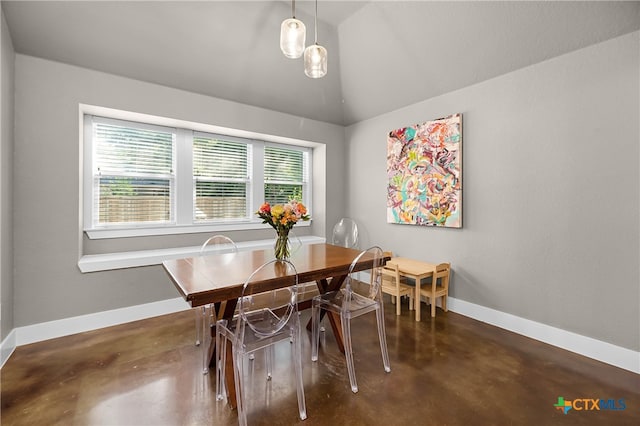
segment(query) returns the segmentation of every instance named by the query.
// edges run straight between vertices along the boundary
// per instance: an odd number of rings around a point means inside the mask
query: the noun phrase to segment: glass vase
[[[278,233],[274,248],[275,254],[276,259],[281,260],[289,259],[290,255],[290,247],[288,235],[288,230],[286,231],[282,231]]]

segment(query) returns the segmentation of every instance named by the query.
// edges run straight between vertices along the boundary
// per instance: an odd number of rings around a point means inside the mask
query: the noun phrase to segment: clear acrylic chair
[[[239,425],[247,425],[247,407],[246,390],[243,382],[245,378],[245,365],[250,355],[260,350],[265,349],[267,372],[267,380],[271,380],[272,364],[275,357],[274,345],[282,341],[287,341],[292,351],[293,368],[295,377],[300,420],[307,417],[302,375],[300,323],[297,306],[299,288],[297,271],[292,263],[286,260],[273,260],[266,263],[253,272],[244,284],[242,297],[238,299],[238,314],[231,320],[221,319],[216,322],[216,352],[218,360],[216,392],[218,401],[223,399],[227,340],[233,344],[233,360]],[[288,283],[287,287],[267,292],[257,293],[253,282],[275,275]]]
[[[353,219],[347,218],[341,218],[334,226],[332,233],[332,244],[348,248],[356,248],[358,243],[358,228],[356,223]],[[320,323],[320,331],[325,333],[325,327]]]
[[[213,324],[211,317],[216,315],[212,305],[205,305],[195,309],[195,321],[196,337],[195,346],[201,346],[202,352],[203,374],[207,374],[209,370],[208,349],[208,340],[211,335],[211,327]],[[237,252],[237,246],[229,237],[222,235],[214,235],[206,240],[201,247],[199,254],[201,256],[215,254],[233,253]]]
[[[303,245],[302,241],[298,235],[292,229],[289,233],[289,237],[290,253],[293,254],[297,252],[302,246]]]
[[[382,354],[384,370],[390,373],[390,366],[386,341],[383,304],[381,289],[381,272],[384,256],[382,250],[378,247],[373,247],[360,253],[352,263],[347,277],[342,288],[338,290],[322,294],[313,298],[312,306],[312,361],[318,361],[319,330],[321,310],[340,315],[346,361],[352,391],[356,393],[358,389],[355,374],[351,336],[351,320],[367,313],[375,311],[377,320],[378,335]],[[355,292],[352,287],[355,279],[354,269],[358,262],[371,259],[371,266],[368,270],[357,273],[363,275],[370,274],[370,284],[367,294],[363,295]]]
[[[353,219],[347,218],[342,218],[339,222],[334,225],[332,236],[332,244],[342,246],[342,247],[353,248],[357,247],[358,241],[358,228],[356,223]]]
[[[310,300],[314,296],[318,295],[318,289],[317,285],[315,281],[310,281],[303,283],[299,283],[299,290],[298,292],[299,296],[298,300],[301,301]],[[302,248],[303,244],[301,239],[292,229],[289,234],[289,239],[291,251],[292,255]]]

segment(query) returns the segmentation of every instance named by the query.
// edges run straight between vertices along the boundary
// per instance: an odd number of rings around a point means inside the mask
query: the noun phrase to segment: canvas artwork
[[[454,114],[447,117],[425,122],[425,123],[392,131],[388,134],[387,145],[387,165],[388,183],[387,220],[390,223],[411,224],[428,226],[462,228],[462,114]]]

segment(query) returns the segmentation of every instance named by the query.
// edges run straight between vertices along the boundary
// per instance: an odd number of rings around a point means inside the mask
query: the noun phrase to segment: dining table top
[[[262,265],[275,258],[273,249],[239,251],[231,253],[215,254],[168,260],[163,261],[162,265],[183,298],[194,307],[241,298],[244,283],[249,276]],[[302,245],[292,252],[289,259],[295,266],[300,283],[323,280],[331,277],[347,275],[352,262],[361,252],[360,250],[342,247],[324,243]],[[275,267],[267,270],[259,280],[252,279],[252,284],[259,283],[263,292],[288,285],[279,275]],[[373,262],[365,257],[354,268],[354,272],[370,268]]]

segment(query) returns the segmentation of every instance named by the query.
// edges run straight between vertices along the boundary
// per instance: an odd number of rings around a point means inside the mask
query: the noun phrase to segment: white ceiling
[[[291,4],[287,1],[53,1],[5,1],[2,6],[16,52],[48,59],[323,121],[347,125],[506,73],[599,42],[640,29],[640,2],[485,1],[341,1],[321,0],[318,4],[319,24],[318,41],[329,50],[329,73],[324,79],[314,80],[304,76],[302,60],[285,59],[278,47],[280,22],[291,14]],[[296,16],[307,24],[307,45],[313,42],[313,1],[296,1]]]

